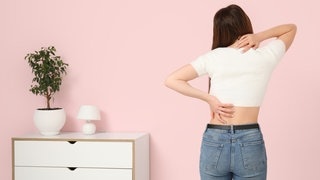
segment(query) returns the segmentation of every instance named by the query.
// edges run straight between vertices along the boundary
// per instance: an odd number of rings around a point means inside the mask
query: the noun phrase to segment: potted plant
[[[46,100],[46,108],[39,108],[35,110],[34,119],[35,125],[39,130],[41,134],[46,135],[54,135],[59,134],[60,130],[65,125],[66,114],[63,108],[52,108],[51,103],[53,99],[54,94],[59,91],[62,83],[62,76],[66,74],[68,64],[63,62],[60,56],[55,55],[56,51],[55,46],[51,46],[47,47],[43,47],[38,51],[33,52],[35,53],[28,53],[25,57],[32,70],[34,77],[32,80],[33,84],[31,86],[30,90],[33,94],[38,95],[44,96]]]

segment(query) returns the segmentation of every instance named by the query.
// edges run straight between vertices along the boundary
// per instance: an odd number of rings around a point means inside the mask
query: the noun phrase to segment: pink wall
[[[189,62],[210,48],[211,40],[212,17],[216,10],[233,2],[242,6],[250,16],[256,31],[282,23],[293,22],[298,25],[298,34],[293,46],[273,74],[260,118],[267,144],[269,164],[269,180],[287,179],[294,180],[313,179],[319,168],[319,119],[320,82],[319,77],[320,66],[319,58],[316,54],[319,50],[319,13],[317,1],[286,1],[270,0],[266,1],[176,0],[126,0],[116,1],[96,0],[92,1],[78,0],[28,0],[1,0],[0,5],[0,46],[2,67],[0,71],[1,75],[0,102],[2,121],[0,128],[0,180],[11,180],[11,137],[36,131],[32,121],[33,110],[38,107],[44,105],[44,99],[33,95],[28,91],[32,77],[29,67],[23,58],[26,54],[43,46],[54,45],[60,54],[70,66],[61,90],[55,98],[55,105],[66,108],[68,119],[63,131],[81,131],[82,122],[76,121],[76,113],[81,104],[94,104],[99,106],[102,111],[103,121],[98,123],[98,129],[105,131],[145,131],[151,133],[151,180],[199,180],[198,169],[199,149],[201,136],[208,119],[208,110],[207,105],[199,101],[181,96],[163,86],[163,81],[167,74],[178,67]],[[207,79],[202,78],[192,83],[206,90]]]

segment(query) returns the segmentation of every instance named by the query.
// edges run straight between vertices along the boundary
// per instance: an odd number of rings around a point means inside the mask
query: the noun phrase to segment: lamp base
[[[82,130],[84,134],[90,135],[95,133],[96,129],[96,128],[95,124],[94,124],[90,122],[86,122],[83,126]]]

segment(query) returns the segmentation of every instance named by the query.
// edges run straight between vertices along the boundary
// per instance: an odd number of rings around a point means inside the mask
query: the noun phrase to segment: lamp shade
[[[96,106],[88,105],[82,105],[80,108],[79,113],[78,111],[77,119],[82,120],[99,120],[101,119],[100,115],[100,111],[99,110]]]

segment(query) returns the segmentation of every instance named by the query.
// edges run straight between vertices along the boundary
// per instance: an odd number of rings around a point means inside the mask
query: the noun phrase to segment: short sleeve
[[[190,65],[194,68],[198,75],[199,76],[201,76],[207,74],[206,65],[206,58],[203,56],[198,57],[196,60],[195,60],[190,63]]]
[[[283,41],[279,39],[275,39],[277,40],[273,40],[270,42],[265,46],[261,48],[261,51],[267,56],[274,60],[276,63],[280,61],[283,56],[284,56],[286,49],[285,45]]]

